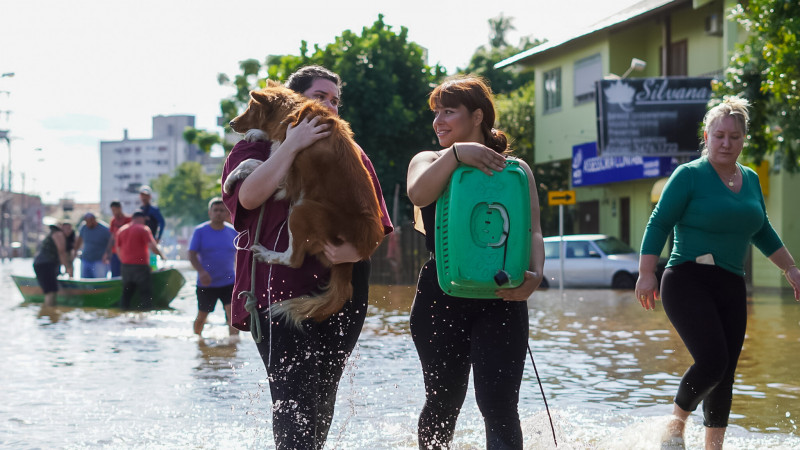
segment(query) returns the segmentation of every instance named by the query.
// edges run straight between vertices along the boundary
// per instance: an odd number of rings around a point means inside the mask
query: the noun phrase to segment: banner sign
[[[678,158],[669,157],[617,156],[597,156],[597,146],[594,142],[573,146],[572,169],[572,186],[577,187],[648,178],[668,177],[679,164]]]
[[[698,131],[704,117],[711,94],[711,78],[652,78],[600,80],[595,83],[599,153],[606,156],[677,156],[697,153],[700,146]]]

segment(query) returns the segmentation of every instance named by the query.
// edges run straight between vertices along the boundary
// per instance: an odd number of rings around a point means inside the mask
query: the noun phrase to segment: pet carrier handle
[[[493,243],[486,244],[491,247],[500,247],[504,245],[508,237],[509,233],[509,218],[508,213],[506,209],[502,204],[496,203],[491,203],[487,205],[487,212],[492,210],[496,210],[501,216],[503,220],[503,232],[498,241]]]

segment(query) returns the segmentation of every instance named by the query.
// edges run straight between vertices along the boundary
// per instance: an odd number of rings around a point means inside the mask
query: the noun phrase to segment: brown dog
[[[323,247],[326,242],[341,244],[343,240],[353,244],[362,258],[366,259],[374,252],[384,235],[380,207],[370,175],[362,161],[360,147],[355,143],[349,124],[315,100],[311,100],[273,81],[269,81],[265,89],[251,92],[251,99],[245,112],[230,122],[231,128],[238,133],[245,133],[252,129],[262,130],[270,140],[280,142],[285,140],[288,125],[297,123],[307,117],[320,117],[319,123],[329,123],[331,134],[298,153],[295,158],[280,191],[273,194],[280,198],[287,197],[291,204],[289,215],[289,248],[283,253],[268,250],[262,246],[253,246],[257,258],[268,263],[300,267],[307,254],[313,255],[332,270],[327,290],[318,296],[290,299],[273,305],[273,314],[284,315],[296,325],[309,317],[319,322],[340,311],[352,294],[352,263],[333,264],[324,256]],[[261,162],[249,160],[243,162],[240,167],[250,164],[249,173]]]

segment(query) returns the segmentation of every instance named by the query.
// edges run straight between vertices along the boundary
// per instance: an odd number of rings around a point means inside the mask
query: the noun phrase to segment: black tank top
[[[58,249],[52,237],[53,233],[62,231],[59,229],[52,229],[45,239],[41,242],[37,253],[34,258],[33,264],[54,263],[58,263],[59,261]]]
[[[424,231],[425,229],[425,239],[426,249],[430,252],[435,252],[435,232],[436,228],[435,222],[436,202],[431,203],[431,204],[421,208],[421,212]]]

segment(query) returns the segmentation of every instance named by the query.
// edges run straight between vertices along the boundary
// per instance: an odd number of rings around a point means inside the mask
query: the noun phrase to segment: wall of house
[[[559,160],[572,159],[572,146],[583,143],[595,141],[597,136],[595,102],[588,102],[575,106],[574,101],[574,85],[573,70],[575,62],[598,53],[605,59],[608,52],[607,42],[602,41],[562,55],[555,55],[536,67],[536,86],[537,94],[536,109],[537,131],[535,141],[536,162],[549,162]],[[544,102],[540,100],[540,93],[544,92],[544,73],[561,66],[562,82],[562,104],[560,110],[549,113],[544,113]]]
[[[608,36],[609,48],[609,59],[608,72],[621,76],[630,68],[632,58],[635,57],[644,61],[648,64],[643,71],[637,71],[629,74],[629,78],[648,77],[655,77],[660,76],[659,67],[659,47],[662,41],[662,22],[656,19],[650,19]]]
[[[591,38],[572,42],[546,50],[528,62],[535,69],[537,86],[536,101],[536,162],[571,161],[573,145],[597,141],[595,102],[574,103],[574,62],[598,53],[602,56],[603,76],[611,74],[622,75],[630,66],[632,56],[647,61],[647,67],[642,71],[630,73],[629,77],[661,77],[660,53],[663,42],[663,18],[654,17],[616,28],[614,33],[596,32]],[[736,44],[745,40],[745,33],[729,20],[722,20],[723,36],[706,33],[706,18],[715,13],[727,18],[732,7],[736,6],[738,0],[695,0],[693,5],[673,10],[670,17],[671,31],[671,42],[687,41],[687,76],[720,76]],[[651,191],[657,179],[650,178],[581,188],[576,190],[577,202],[599,202],[598,222],[599,232],[619,236],[621,232],[621,198],[630,198],[629,244],[638,250],[648,220],[654,205],[651,201]],[[800,213],[797,209],[797,194],[800,190],[800,174],[792,175],[774,168],[769,173],[770,193],[764,198],[771,222],[791,252],[800,262]],[[751,271],[753,287],[787,288],[788,284],[771,262],[757,250],[753,250]],[[552,112],[544,113],[544,74],[557,67],[561,67],[562,85],[562,108]],[[569,206],[569,210],[573,215],[578,208]],[[667,245],[661,255],[668,256]],[[581,218],[575,217],[576,224]]]
[[[782,170],[774,168],[769,171],[769,193],[765,197],[765,203],[770,222],[796,261],[800,262],[800,217],[797,206],[797,195],[800,190],[800,174],[790,174]],[[752,269],[753,281],[754,286],[773,288],[790,288],[788,283],[774,264],[770,261],[761,252],[754,248]]]

